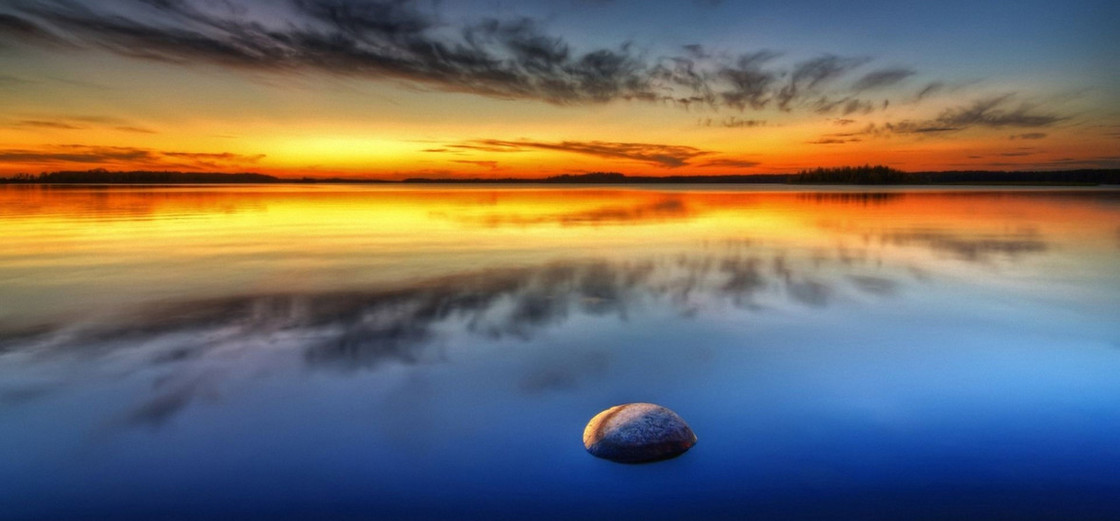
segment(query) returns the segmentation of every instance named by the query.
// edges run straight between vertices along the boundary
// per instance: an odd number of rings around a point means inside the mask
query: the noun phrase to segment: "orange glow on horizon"
[[[341,126],[310,123],[291,126],[259,123],[239,127],[235,121],[193,122],[173,128],[144,124],[88,132],[78,128],[53,128],[45,121],[29,121],[24,127],[0,128],[0,139],[7,143],[7,160],[0,164],[0,176],[66,170],[107,169],[117,171],[142,170],[207,172],[256,172],[283,178],[342,178],[399,180],[412,177],[447,178],[542,178],[556,175],[606,171],[638,176],[673,176],[793,173],[808,168],[882,164],[905,171],[965,170],[1052,170],[1090,167],[1075,158],[1106,156],[1114,144],[1104,137],[1081,135],[1072,130],[1036,134],[1043,139],[1012,140],[1003,132],[968,132],[945,141],[921,136],[876,137],[830,123],[752,128],[728,134],[703,127],[671,137],[659,133],[608,140],[585,137],[596,135],[596,127],[557,133],[543,127],[527,136],[479,139],[479,131],[464,123],[431,136],[416,128],[364,130],[361,126]],[[681,124],[680,114],[666,113],[666,123]]]

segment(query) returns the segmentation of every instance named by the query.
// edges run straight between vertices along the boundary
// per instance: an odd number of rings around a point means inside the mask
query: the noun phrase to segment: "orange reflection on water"
[[[21,303],[0,308],[0,321],[116,307],[141,302],[257,293],[338,291],[355,288],[388,287],[476,271],[536,266],[567,259],[601,259],[621,262],[702,254],[731,244],[746,245],[786,262],[819,262],[823,259],[900,269],[945,270],[968,278],[994,266],[1014,266],[1024,277],[1053,263],[1079,262],[1083,269],[1105,271],[1115,261],[1120,219],[1115,191],[884,191],[869,193],[843,189],[813,191],[778,188],[711,189],[499,187],[287,185],[281,186],[63,187],[9,186],[0,188],[0,216],[4,224],[4,241],[0,249],[0,301]]]

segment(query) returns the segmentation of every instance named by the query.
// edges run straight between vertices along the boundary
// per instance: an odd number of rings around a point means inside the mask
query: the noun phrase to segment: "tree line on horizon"
[[[954,171],[906,172],[881,165],[863,165],[803,170],[789,177],[786,183],[797,184],[833,184],[888,185],[955,184],[973,184],[986,183],[1009,184],[1120,184],[1120,169],[1088,169],[1053,171],[986,171],[982,170]]]
[[[850,166],[826,168],[820,167],[810,170],[803,170],[789,177],[787,183],[802,184],[907,184],[916,179],[903,171],[882,165],[865,165],[863,166]]]
[[[224,183],[272,183],[285,182],[285,180],[269,175],[254,173],[191,172],[171,171],[111,171],[103,169],[94,169],[85,171],[66,171],[46,172],[36,175],[24,173],[4,180],[10,183],[114,184],[201,184]]]
[[[581,174],[565,174],[538,179],[526,178],[408,178],[401,183],[471,183],[623,184],[718,183],[731,184],[740,183],[875,185],[970,184],[1120,184],[1120,169],[1089,169],[1054,171],[963,171],[907,172],[882,165],[863,165],[809,169],[793,174],[772,174],[645,176],[630,176],[616,172],[593,172]],[[73,184],[210,184],[315,183],[385,183],[390,181],[373,179],[317,178],[286,179],[264,174],[247,172],[241,173],[158,171],[113,171],[95,168],[94,170],[45,172],[36,175],[23,173],[7,178],[0,178],[0,183]]]

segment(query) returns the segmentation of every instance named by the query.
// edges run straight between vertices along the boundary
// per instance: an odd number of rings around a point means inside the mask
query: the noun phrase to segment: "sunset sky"
[[[699,175],[789,172],[808,167],[876,163],[907,170],[1119,168],[1120,156],[1120,4],[1113,0],[888,2],[651,0],[461,1],[217,0],[0,0],[0,174],[100,168],[119,170],[253,171],[281,176],[406,177],[531,177],[605,170],[638,175]]]

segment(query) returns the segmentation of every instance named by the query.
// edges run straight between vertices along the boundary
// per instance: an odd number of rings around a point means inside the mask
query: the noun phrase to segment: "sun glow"
[[[362,167],[383,168],[387,166],[403,165],[415,160],[418,156],[416,144],[383,138],[352,135],[302,135],[293,137],[284,137],[273,140],[265,146],[270,152],[267,159],[268,164],[280,167],[294,168],[322,166],[351,170]]]

